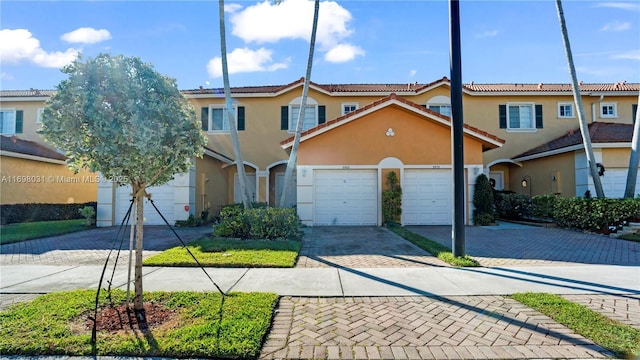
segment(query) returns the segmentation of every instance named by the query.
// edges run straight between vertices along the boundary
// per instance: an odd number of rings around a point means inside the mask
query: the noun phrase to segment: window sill
[[[230,134],[230,131],[207,131],[207,135],[219,135]]]
[[[557,119],[574,119],[577,117],[573,116],[558,116]]]
[[[506,129],[507,132],[518,133],[534,133],[538,131],[538,129],[536,128],[532,129]]]

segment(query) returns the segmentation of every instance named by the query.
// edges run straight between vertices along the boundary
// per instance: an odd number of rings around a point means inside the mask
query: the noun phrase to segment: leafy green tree
[[[136,244],[135,255],[134,310],[144,317],[142,292],[143,198],[152,196],[145,191],[148,187],[165,184],[176,174],[187,171],[192,165],[193,158],[202,156],[206,139],[202,134],[193,108],[178,90],[175,80],[157,73],[151,65],[143,63],[139,58],[101,54],[83,62],[81,57],[61,70],[70,77],[58,84],[56,94],[47,102],[43,115],[43,126],[41,132],[45,139],[66,152],[69,165],[75,169],[85,168],[102,173],[106,178],[122,180],[119,184],[130,184],[137,211]]]

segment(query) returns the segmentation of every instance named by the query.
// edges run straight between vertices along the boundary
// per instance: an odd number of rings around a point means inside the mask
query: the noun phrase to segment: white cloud
[[[334,47],[327,52],[324,57],[327,62],[338,63],[347,62],[353,60],[357,55],[365,56],[365,51],[360,48],[360,47],[344,43],[346,44],[339,44]]]
[[[475,35],[476,38],[483,38],[494,37],[498,35],[499,31],[497,30],[489,30]]]
[[[4,72],[0,72],[0,80],[4,80],[6,81],[10,80],[14,80],[13,74],[12,76],[11,74]]]
[[[612,31],[616,32],[621,31],[625,31],[631,29],[631,24],[628,22],[623,22],[615,21],[606,24],[599,30],[602,31]]]
[[[105,29],[96,30],[92,28],[86,27],[82,27],[73,31],[66,33],[61,36],[61,39],[67,42],[73,43],[77,43],[92,44],[100,42],[111,39],[111,35],[109,31]]]
[[[615,59],[634,60],[639,60],[640,62],[640,49],[636,49],[636,50],[627,51],[627,52],[616,53],[610,56],[611,59]]]
[[[595,7],[603,7],[614,8],[624,10],[636,11],[640,11],[640,4],[636,3],[628,2],[602,2],[604,3],[599,3],[594,6]]]
[[[272,59],[272,50],[261,48],[255,51],[247,48],[238,48],[227,54],[228,68],[230,74],[238,73],[253,72],[274,71],[280,69],[288,68],[288,61],[278,63],[274,63]],[[222,77],[222,61],[221,57],[215,57],[207,63],[207,70],[210,76],[215,77]]]
[[[224,12],[232,14],[235,13],[242,8],[242,5],[238,4],[226,4],[225,2],[224,8]]]
[[[0,31],[0,62],[8,64],[16,64],[27,61],[42,67],[60,68],[72,62],[78,55],[79,49],[70,48],[63,52],[62,51],[48,52],[40,47],[40,41],[36,38],[26,29],[4,29]]]
[[[314,2],[307,0],[284,0],[279,5],[273,4],[269,0],[247,7],[241,11],[232,15],[230,19],[233,26],[232,34],[239,37],[249,43],[274,43],[284,39],[301,39],[309,42],[312,24],[314,8]],[[325,1],[320,4],[316,41],[321,51],[332,49],[344,39],[352,34],[353,30],[347,27],[352,18],[351,13],[334,1]]]
[[[410,77],[414,77],[417,73],[417,70],[413,69],[409,71],[409,75]]]

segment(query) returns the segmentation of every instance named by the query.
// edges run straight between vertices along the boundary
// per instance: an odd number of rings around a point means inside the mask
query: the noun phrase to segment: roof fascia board
[[[26,154],[3,150],[0,150],[0,156],[6,156],[15,158],[19,158],[29,160],[44,162],[56,164],[65,165],[67,161],[38,156]]]
[[[230,165],[231,164],[233,163],[233,160],[232,160],[217,153],[209,149],[205,148],[204,154],[220,161]]]
[[[18,102],[39,101],[46,101],[51,97],[47,96],[31,96],[33,97],[27,96],[21,96],[19,97],[0,97],[0,102]]]
[[[560,154],[573,151],[584,149],[583,144],[579,144],[544,152],[526,156],[522,157],[513,158],[512,161],[516,162],[527,161],[541,158]],[[617,143],[592,143],[592,147],[601,149],[608,148],[622,148],[631,147],[631,143],[627,142],[619,142]]]

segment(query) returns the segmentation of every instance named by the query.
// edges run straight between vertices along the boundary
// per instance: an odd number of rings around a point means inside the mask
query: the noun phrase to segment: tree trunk
[[[284,184],[279,201],[279,207],[286,207],[286,194],[289,192],[286,190],[293,186],[293,171],[295,170],[297,163],[297,154],[299,146],[301,134],[303,128],[304,118],[306,107],[310,80],[314,53],[317,29],[319,10],[319,0],[315,0],[314,5],[314,12],[312,29],[310,43],[308,60],[305,79],[303,87],[303,93],[300,105],[294,138],[294,142],[290,154],[285,173]]]
[[[569,70],[572,80],[572,86],[574,99],[578,112],[578,118],[582,137],[588,164],[596,192],[598,198],[604,198],[604,193],[598,172],[589,133],[588,126],[586,121],[582,99],[579,87],[571,50],[565,19],[562,7],[561,0],[556,0],[556,4],[563,40],[565,52],[569,66]]]
[[[238,134],[237,123],[233,109],[230,88],[228,68],[226,44],[224,4],[224,0],[219,0],[219,18],[222,67],[225,99],[225,109],[228,116],[230,132],[232,140],[233,147],[242,197],[242,201],[245,209],[251,208],[252,201],[248,194],[246,183],[246,176],[243,159],[241,153]]]
[[[144,218],[143,205],[145,191],[143,186],[136,185],[131,188],[133,188],[133,192],[136,198],[136,213],[137,217],[136,232],[135,255],[134,291],[134,310],[139,321],[144,319],[143,297],[142,267],[143,253],[143,222]],[[139,318],[141,314],[143,318]]]
[[[640,162],[640,108],[636,112],[634,121],[634,128],[631,146],[631,151],[628,171],[626,185],[625,189],[624,198],[635,198],[638,167]],[[638,97],[638,102],[640,105],[640,94]]]

